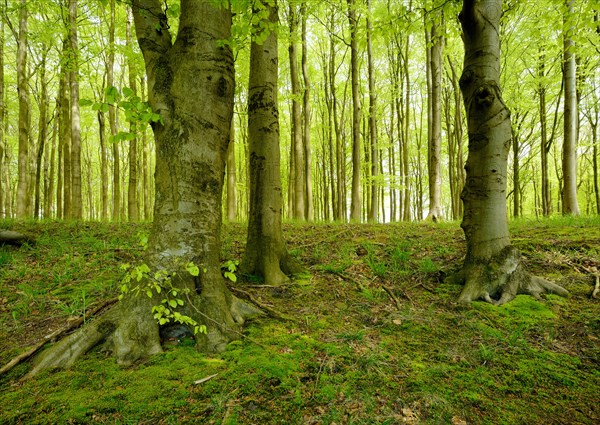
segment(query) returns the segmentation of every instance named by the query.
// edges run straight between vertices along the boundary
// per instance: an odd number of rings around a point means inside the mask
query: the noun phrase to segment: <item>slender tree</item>
[[[567,11],[565,15],[565,19],[563,35],[563,41],[564,45],[563,56],[564,102],[564,138],[562,154],[563,187],[562,206],[562,210],[563,214],[579,215],[580,211],[577,196],[577,148],[578,126],[578,112],[576,66],[576,61],[574,49],[575,44],[573,40],[574,24],[573,26],[574,4],[574,0],[566,0],[566,5]]]
[[[299,271],[298,266],[288,253],[281,234],[282,202],[280,170],[278,107],[277,97],[278,65],[277,35],[276,30],[278,22],[277,5],[267,3],[263,6],[268,9],[268,25],[255,25],[250,57],[250,73],[248,95],[248,127],[250,186],[250,205],[247,242],[241,270],[247,273],[263,276],[267,284],[276,285],[288,280],[287,275]],[[268,34],[261,44],[255,40],[264,38],[263,31]]]
[[[462,25],[465,54],[464,66],[460,84],[468,119],[469,153],[466,165],[467,179],[462,194],[465,209],[462,224],[467,242],[467,251],[463,266],[457,278],[465,284],[458,301],[465,302],[480,299],[496,304],[501,304],[511,300],[518,294],[526,293],[539,297],[540,293],[551,292],[567,296],[567,291],[559,286],[541,278],[532,276],[525,271],[518,250],[511,245],[508,230],[506,207],[506,184],[507,158],[510,147],[511,133],[510,113],[502,98],[500,84],[500,51],[499,26],[502,7],[502,0],[464,0],[459,19]]]
[[[442,76],[444,32],[444,18],[442,12],[435,14],[431,20],[430,28],[426,28],[426,32],[428,32],[430,43],[428,47],[429,70],[430,80],[430,97],[428,100],[428,121],[429,125],[428,138],[428,164],[429,208],[428,219],[435,222],[442,218],[441,203],[441,189],[442,185],[441,176],[441,150],[442,110]]]
[[[353,110],[352,119],[352,180],[350,220],[356,222],[361,222],[361,216],[362,204],[360,187],[361,163],[361,139],[360,135],[361,115],[361,102],[359,94],[360,83],[360,79],[358,43],[358,21],[355,0],[347,0],[347,13],[350,31],[350,35],[351,67],[350,65]]]
[[[371,196],[370,203],[370,208],[368,214],[368,221],[373,222],[378,222],[379,200],[379,186],[378,181],[380,169],[379,156],[379,149],[377,129],[377,116],[375,79],[374,58],[372,46],[372,32],[371,1],[367,0],[368,15],[366,20],[367,38],[368,76],[369,98],[369,133],[370,143],[371,173],[370,192]]]
[[[71,209],[69,218],[82,219],[83,215],[81,151],[81,125],[79,99],[79,78],[78,74],[79,66],[79,53],[77,28],[78,10],[78,0],[69,0],[69,52],[70,56],[69,67],[69,88],[70,98],[71,148],[71,178],[70,185],[72,190],[71,195]]]
[[[4,128],[5,124],[5,84],[4,61],[4,41],[5,26],[4,19],[1,18],[5,12],[5,3],[0,3],[0,218],[4,218],[7,216],[5,206],[6,199],[8,194],[8,188],[5,182],[5,177],[7,164],[5,164],[5,158],[8,150],[7,147]]]
[[[17,87],[19,102],[19,117],[18,126],[19,130],[18,167],[18,181],[16,210],[17,218],[24,218],[28,216],[29,205],[27,194],[28,181],[30,132],[30,105],[28,83],[27,61],[28,41],[28,7],[27,0],[20,0],[19,21],[17,40]]]

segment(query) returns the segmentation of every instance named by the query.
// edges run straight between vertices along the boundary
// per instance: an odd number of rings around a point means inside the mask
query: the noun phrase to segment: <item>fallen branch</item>
[[[206,377],[199,380],[194,381],[194,384],[198,385],[208,381],[213,378],[217,376],[219,374],[217,373]]]
[[[229,288],[234,291],[243,295],[247,298],[247,300],[254,304],[261,309],[267,312],[268,315],[273,318],[285,321],[294,321],[294,319],[277,311],[265,304],[257,300],[248,292],[238,288],[233,287]]]
[[[394,295],[391,289],[385,285],[382,285],[382,288],[387,292],[390,297],[395,303],[398,310],[401,310],[401,304],[397,297]]]
[[[91,316],[95,315],[103,309],[115,303],[119,298],[114,298],[104,302],[95,308],[88,314],[78,318],[65,327],[57,330],[46,336],[35,345],[25,352],[15,357],[0,369],[0,376],[6,373],[19,364],[28,359],[43,347],[48,342],[58,339],[67,333],[79,327]]]
[[[18,246],[20,246],[26,243],[31,245],[35,243],[35,239],[15,231],[7,230],[0,230],[0,245],[8,244]]]

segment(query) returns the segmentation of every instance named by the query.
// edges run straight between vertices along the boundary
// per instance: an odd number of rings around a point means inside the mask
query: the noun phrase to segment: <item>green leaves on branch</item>
[[[134,91],[128,87],[124,87],[120,93],[116,87],[112,86],[105,89],[105,102],[94,102],[88,99],[81,99],[79,103],[83,107],[91,106],[91,110],[103,113],[109,112],[110,107],[117,107],[124,112],[126,121],[130,123],[130,131],[121,131],[111,136],[111,142],[128,141],[134,140],[137,137],[139,132],[146,128],[147,125],[154,123],[164,124],[160,114],[154,112],[148,102],[143,102],[140,97],[135,95]]]
[[[239,260],[226,260],[228,261],[223,262],[221,266],[221,268],[224,277],[234,283],[237,281],[237,277],[235,273],[239,264]]]
[[[152,307],[153,316],[159,325],[164,325],[172,321],[187,325],[194,329],[195,334],[199,332],[206,333],[206,327],[197,323],[194,319],[175,310],[184,305],[184,302],[181,296],[186,295],[191,291],[187,288],[178,288],[173,283],[173,278],[177,276],[177,272],[161,269],[153,273],[147,265],[144,263],[136,266],[123,265],[121,269],[128,270],[121,282],[119,299],[121,300],[125,295],[130,293],[135,296],[145,295],[152,299],[155,295],[162,295],[160,303]],[[191,276],[198,276],[201,270],[193,262],[189,262],[183,267]]]

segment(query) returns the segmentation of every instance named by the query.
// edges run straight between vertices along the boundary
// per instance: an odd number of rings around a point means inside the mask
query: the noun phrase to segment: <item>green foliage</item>
[[[147,125],[156,123],[163,124],[162,118],[160,114],[154,112],[148,102],[144,102],[140,97],[135,95],[133,90],[125,86],[120,93],[116,87],[112,86],[105,89],[105,102],[94,102],[88,99],[80,99],[80,106],[91,106],[92,111],[98,111],[103,113],[107,113],[110,107],[117,107],[123,111],[125,116],[126,121],[130,123],[130,131],[120,131],[116,134],[111,136],[111,142],[130,141],[136,139]]]
[[[221,264],[221,269],[224,277],[230,281],[235,283],[237,280],[236,272],[239,264],[239,260],[227,260]]]
[[[178,308],[184,305],[184,300],[180,297],[189,293],[189,289],[185,288],[179,288],[174,285],[173,280],[177,275],[177,271],[169,271],[165,269],[160,269],[153,273],[147,264],[143,263],[135,266],[125,264],[121,267],[127,271],[121,281],[119,300],[122,299],[125,295],[130,294],[134,296],[141,296],[142,293],[152,299],[155,294],[161,297],[160,303],[152,307],[153,316],[159,325],[164,325],[171,322],[175,322],[187,325],[193,330],[194,334],[201,333],[206,333],[206,326],[198,324],[194,319],[177,311]],[[188,262],[182,268],[192,276],[198,276],[201,270],[192,262]]]

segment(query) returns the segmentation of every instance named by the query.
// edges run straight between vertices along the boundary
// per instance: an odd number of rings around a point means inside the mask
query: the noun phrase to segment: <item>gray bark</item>
[[[20,0],[19,23],[19,27],[17,44],[17,87],[19,102],[19,112],[18,127],[19,131],[18,144],[18,180],[17,193],[16,214],[17,218],[24,218],[28,216],[28,207],[29,201],[27,197],[29,160],[30,105],[28,85],[27,64],[27,36],[28,32],[27,25],[28,21],[27,0]]]
[[[241,266],[242,272],[262,276],[267,284],[276,285],[289,280],[287,275],[298,271],[297,266],[288,253],[285,247],[281,231],[282,207],[282,192],[280,172],[279,130],[277,92],[278,68],[277,34],[271,30],[262,45],[253,40],[251,45],[250,68],[250,77],[248,93],[248,135],[250,159],[249,167],[250,173],[250,197],[248,231],[246,250]],[[267,6],[269,10],[269,24],[265,28],[273,28],[278,23],[277,6]],[[254,31],[260,31],[259,26]]]
[[[153,272],[160,269],[178,273],[173,282],[182,294],[187,293],[181,312],[207,327],[207,334],[196,334],[197,349],[212,352],[223,350],[230,340],[239,338],[241,326],[245,318],[258,312],[233,296],[227,288],[221,275],[219,256],[220,249],[221,201],[226,153],[233,110],[234,77],[233,56],[230,48],[218,43],[230,36],[231,14],[229,10],[215,6],[210,2],[181,0],[181,14],[176,41],[172,44],[165,13],[159,0],[134,0],[133,7],[137,38],[144,56],[149,86],[149,101],[154,111],[161,115],[163,122],[153,125],[156,142],[156,197],[153,228],[150,235],[145,261]],[[126,295],[117,306],[43,353],[29,376],[46,369],[71,366],[78,357],[103,340],[120,364],[130,364],[140,358],[160,352],[159,328],[151,312],[152,306],[159,303],[156,297],[142,296]],[[202,272],[195,279],[180,268],[191,260]]]
[[[466,283],[458,300],[464,303],[479,299],[498,304],[508,302],[518,294],[524,293],[539,297],[541,293],[548,292],[567,295],[567,291],[559,286],[540,278],[529,275],[524,269],[518,251],[510,244],[506,212],[506,182],[507,158],[511,140],[511,127],[510,112],[502,99],[500,85],[500,55],[499,24],[502,8],[502,0],[464,0],[462,10],[459,16],[462,25],[465,48],[465,59],[460,84],[468,119],[469,153],[466,165],[467,179],[462,195],[465,210],[462,225],[467,241],[467,251],[462,270],[455,278]]]
[[[562,210],[563,214],[579,215],[580,213],[577,196],[577,148],[578,126],[578,108],[576,83],[576,64],[575,55],[573,51],[575,44],[572,37],[574,29],[572,24],[574,0],[567,0],[566,4],[568,9],[565,25],[568,29],[563,36],[564,46],[564,60],[563,67],[564,89],[564,138],[562,156],[563,186],[563,197]]]
[[[351,80],[353,113],[352,116],[352,180],[350,220],[354,222],[361,222],[361,217],[362,204],[360,187],[361,159],[361,137],[360,133],[361,115],[361,105],[359,93],[360,75],[358,60],[358,22],[356,10],[355,0],[347,0],[347,12],[350,29],[351,38],[350,42],[351,58]]]

